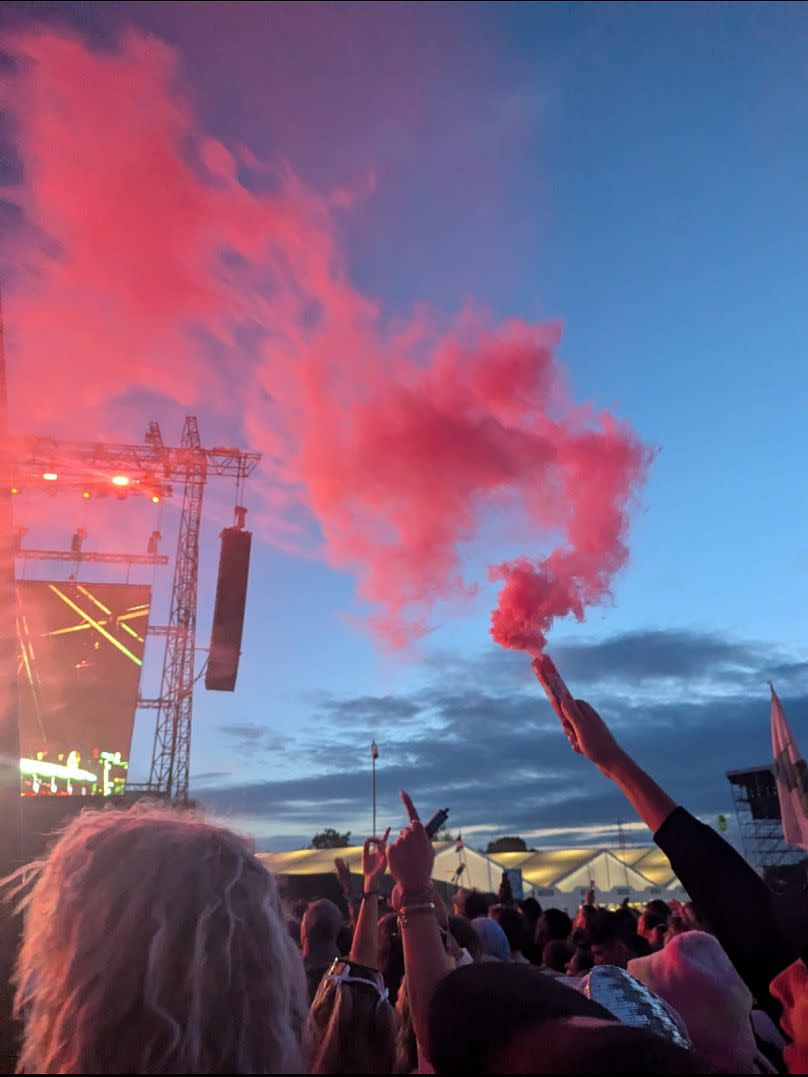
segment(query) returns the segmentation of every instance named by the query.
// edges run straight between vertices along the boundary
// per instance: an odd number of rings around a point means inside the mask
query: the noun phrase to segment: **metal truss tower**
[[[169,620],[168,626],[150,627],[149,635],[166,637],[159,697],[138,700],[139,707],[158,711],[148,789],[181,801],[188,798],[193,691],[196,678],[195,665],[199,543],[205,485],[210,477],[234,477],[239,501],[244,480],[254,471],[261,455],[225,447],[202,448],[196,417],[185,418],[180,448],[165,446],[158,423],[150,422],[143,445],[62,442],[43,437],[25,438],[15,447],[14,490],[23,485],[47,486],[52,493],[57,488],[103,488],[112,481],[120,496],[122,478],[127,491],[157,498],[169,494],[171,482],[184,485]],[[17,558],[43,556],[47,559],[102,560],[111,563],[161,563],[164,558],[63,553],[56,551],[30,551],[17,547]]]
[[[175,799],[186,800],[188,796],[193,693],[195,666],[199,539],[202,515],[203,496],[207,473],[205,454],[202,450],[196,417],[186,417],[180,445],[188,451],[169,620],[167,631],[149,785]],[[159,436],[159,430],[150,430],[152,437]]]
[[[795,863],[804,858],[805,853],[787,845],[784,838],[777,787],[773,766],[765,765],[760,767],[727,772],[727,777],[731,785],[743,850],[748,861],[762,874],[765,870]]]

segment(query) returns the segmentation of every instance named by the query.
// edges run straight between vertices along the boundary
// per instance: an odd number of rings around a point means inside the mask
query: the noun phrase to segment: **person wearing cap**
[[[715,937],[700,931],[691,931],[674,937],[661,951],[628,961],[628,972],[673,1007],[684,1020],[693,1043],[710,1065],[718,1072],[744,1074],[759,1072],[758,1052],[751,1021],[752,995]]]
[[[704,1063],[689,1050],[682,1035],[677,1039],[662,1007],[657,1007],[656,1021],[644,1020],[641,1027],[617,1021],[608,1007],[530,966],[496,962],[459,969],[437,983],[430,1006],[426,1049],[435,1071],[440,1074],[563,1073],[705,1073]],[[644,1010],[652,1013],[646,989],[636,983]],[[606,995],[611,1006],[617,1004],[614,990]],[[599,975],[611,971],[630,979],[622,970],[598,970]]]

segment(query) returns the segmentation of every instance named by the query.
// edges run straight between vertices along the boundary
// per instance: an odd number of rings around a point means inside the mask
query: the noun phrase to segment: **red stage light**
[[[113,485],[120,487],[124,487],[129,485],[130,479],[126,476],[118,475],[113,476],[111,481]]]
[[[12,495],[16,495],[19,491],[17,486],[13,486],[10,491]]]
[[[84,490],[82,493],[82,497],[85,499],[89,499],[91,496],[91,494],[89,490]]]
[[[55,472],[49,471],[43,473],[42,476],[43,480],[51,482],[58,480],[58,474]]]
[[[152,498],[152,502],[156,504],[159,503],[160,499],[159,495],[153,495]]]

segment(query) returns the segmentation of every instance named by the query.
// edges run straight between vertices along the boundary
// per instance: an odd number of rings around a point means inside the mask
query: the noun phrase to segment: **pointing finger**
[[[408,793],[402,790],[400,794],[402,802],[410,822],[411,823],[419,823],[420,819],[418,814]]]

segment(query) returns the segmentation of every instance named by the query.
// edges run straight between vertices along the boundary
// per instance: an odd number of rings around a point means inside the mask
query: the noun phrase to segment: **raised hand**
[[[390,830],[389,826],[382,838],[369,838],[364,842],[362,857],[362,869],[364,880],[364,889],[365,893],[379,890],[387,867],[387,849],[386,845]]]
[[[434,849],[409,795],[402,791],[401,798],[410,823],[402,830],[399,837],[388,849],[387,856],[391,873],[396,881],[398,890],[402,892],[415,891],[422,892],[431,888],[431,876],[434,859]]]
[[[335,873],[341,889],[345,896],[350,899],[352,887],[350,871],[343,858],[337,857],[334,862],[335,864]]]
[[[622,750],[606,724],[595,709],[583,700],[575,700],[572,706],[565,704],[563,708],[564,716],[563,726],[573,750],[583,755],[600,768],[608,772],[623,754]]]

